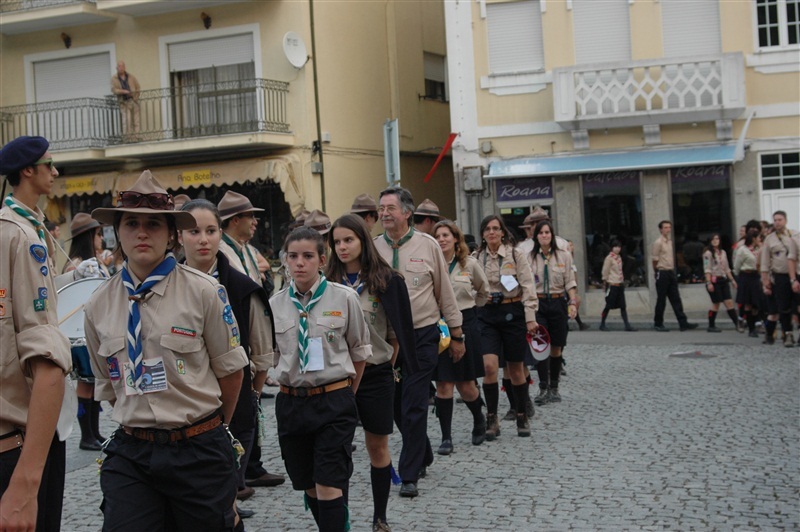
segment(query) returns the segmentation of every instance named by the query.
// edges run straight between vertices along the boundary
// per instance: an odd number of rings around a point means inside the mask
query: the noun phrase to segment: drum
[[[96,289],[107,280],[102,278],[88,278],[76,281],[65,286],[58,290],[57,312],[59,319],[59,328],[70,341],[73,367],[78,379],[83,382],[94,383],[94,378],[89,361],[89,355],[84,336],[84,305]]]

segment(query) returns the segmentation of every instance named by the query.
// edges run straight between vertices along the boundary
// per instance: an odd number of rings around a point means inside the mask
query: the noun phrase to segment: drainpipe
[[[309,0],[310,16],[311,46],[311,52],[313,59],[313,79],[316,121],[316,148],[318,152],[320,167],[320,171],[319,175],[320,179],[321,197],[321,210],[326,213],[326,199],[324,175],[323,149],[322,147],[319,97],[317,67],[317,62],[315,34],[314,9],[314,0]]]

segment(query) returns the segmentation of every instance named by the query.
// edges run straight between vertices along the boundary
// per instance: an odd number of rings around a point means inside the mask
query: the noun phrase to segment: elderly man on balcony
[[[138,141],[138,133],[140,129],[140,117],[139,96],[140,86],[136,77],[126,71],[126,67],[124,61],[119,61],[117,65],[117,73],[112,76],[111,83],[112,92],[116,95],[120,106],[122,129],[125,142],[134,142]]]

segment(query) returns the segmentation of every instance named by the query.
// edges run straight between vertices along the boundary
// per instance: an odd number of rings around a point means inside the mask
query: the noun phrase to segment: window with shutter
[[[694,0],[690,2],[679,0],[661,0],[663,47],[664,57],[678,57],[702,55],[717,55],[721,53],[720,18],[718,0]]]
[[[631,44],[629,10],[628,0],[573,0],[572,5],[574,38],[575,42],[575,61],[577,65],[603,62],[622,61],[631,61]]]
[[[494,3],[486,5],[486,15],[488,32],[489,68],[491,74],[505,74],[540,71],[544,69],[544,50],[542,34],[541,6],[539,0],[523,0],[514,2]]]

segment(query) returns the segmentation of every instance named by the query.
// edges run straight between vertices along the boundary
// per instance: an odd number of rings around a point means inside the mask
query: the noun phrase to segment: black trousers
[[[396,405],[399,405],[399,413],[396,408],[396,422],[401,433],[403,442],[398,466],[401,479],[407,482],[417,482],[421,468],[432,461],[432,451],[427,435],[427,423],[430,382],[438,363],[438,351],[439,333],[436,324],[431,326],[415,329],[415,338],[416,356],[419,366],[419,371],[409,374],[405,368],[395,396]]]
[[[36,532],[56,532],[60,531],[65,481],[66,449],[65,442],[59,441],[56,434],[51,444],[43,473],[38,495],[38,506]],[[19,459],[21,452],[20,448],[3,453],[0,457],[0,498],[8,488],[11,477]]]
[[[674,271],[664,270],[658,270],[656,276],[656,283],[657,299],[655,307],[654,326],[663,326],[664,320],[664,313],[666,305],[666,299],[668,298],[678,321],[682,328],[689,322],[683,310],[682,303],[678,289],[677,277]]]

